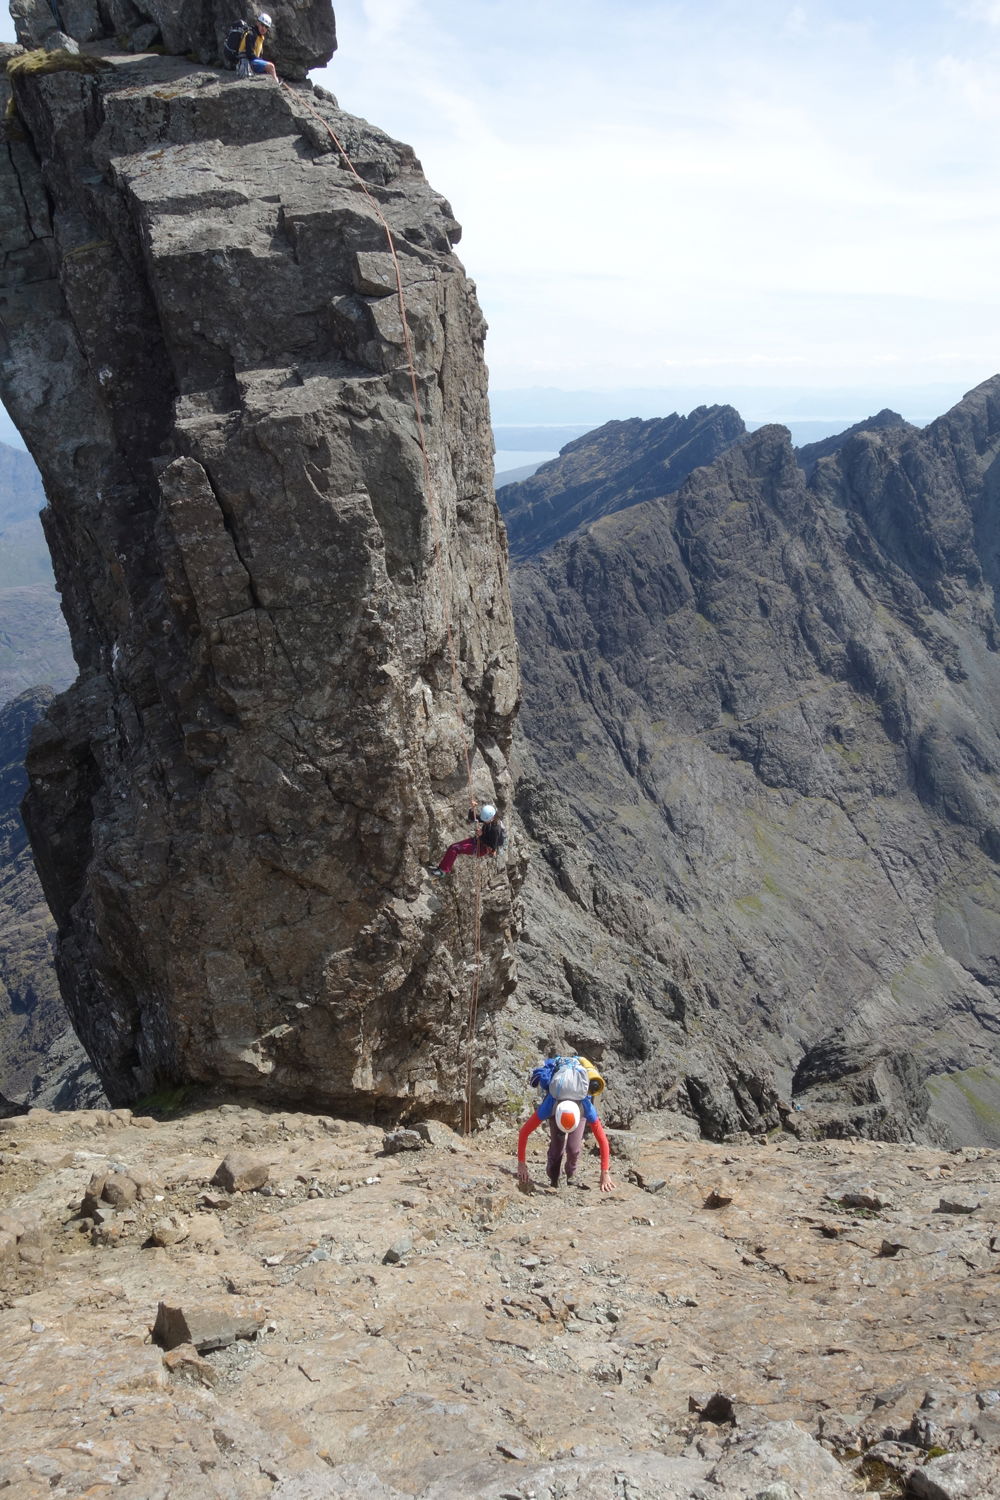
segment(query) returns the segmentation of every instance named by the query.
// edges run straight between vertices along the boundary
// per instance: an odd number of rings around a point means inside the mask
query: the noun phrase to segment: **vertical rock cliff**
[[[58,973],[71,1016],[112,1100],[124,1103],[167,1081],[212,1082],[359,1111],[404,1110],[454,1117],[461,1106],[475,943],[472,869],[433,889],[421,866],[456,836],[467,808],[467,755],[476,794],[505,806],[518,681],[503,537],[492,493],[482,314],[452,247],[460,232],[448,206],[427,184],[411,151],[302,85],[248,82],[178,57],[123,55],[91,42],[88,57],[7,51],[13,110],[0,173],[2,395],[41,469],[48,498],[45,522],[80,674],[35,732],[26,815],[46,893],[58,923]],[[512,987],[513,867],[491,863],[483,875],[480,1011],[486,1021]],[[376,206],[393,230],[413,344],[425,470],[392,258]],[[330,124],[367,184],[367,197],[334,147]],[[485,1045],[476,1053],[479,1082],[491,1071]]]

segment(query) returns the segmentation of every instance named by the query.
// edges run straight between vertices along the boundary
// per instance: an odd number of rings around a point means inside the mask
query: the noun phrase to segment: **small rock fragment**
[[[426,1149],[428,1143],[416,1130],[406,1129],[399,1129],[386,1133],[383,1138],[382,1153],[388,1155],[406,1151],[412,1151]]]
[[[199,1196],[198,1202],[199,1206],[215,1210],[224,1210],[230,1207],[234,1199],[227,1195],[205,1192]]]
[[[527,1450],[514,1444],[499,1442],[496,1446],[496,1451],[503,1456],[521,1462],[527,1462],[530,1456]]]
[[[150,1239],[155,1246],[166,1247],[178,1243],[186,1239],[189,1233],[189,1227],[186,1221],[181,1215],[173,1214],[161,1218],[154,1224],[150,1234]]]
[[[129,1176],[119,1173],[113,1173],[107,1177],[104,1183],[102,1194],[103,1200],[116,1209],[127,1207],[136,1201],[139,1191],[138,1184]]]
[[[207,1387],[213,1386],[219,1377],[210,1362],[201,1357],[196,1348],[190,1344],[181,1344],[164,1353],[164,1365],[171,1373],[181,1378],[195,1381]]]
[[[81,1201],[79,1212],[84,1217],[93,1216],[99,1205],[103,1200],[102,1195],[108,1174],[93,1174]]]
[[[262,1308],[246,1308],[228,1300],[224,1302],[180,1306],[160,1301],[152,1333],[154,1341],[169,1351],[183,1344],[192,1344],[200,1353],[225,1347],[239,1339],[252,1339],[266,1321]]]
[[[731,1205],[733,1201],[733,1197],[723,1192],[716,1188],[713,1188],[706,1197],[703,1204],[703,1208],[714,1210],[721,1209]]]
[[[980,1200],[964,1196],[953,1198],[941,1198],[936,1212],[951,1215],[965,1215],[973,1213],[981,1206]]]
[[[413,1247],[412,1237],[404,1236],[386,1251],[382,1259],[382,1263],[388,1265],[401,1263],[406,1255],[412,1251]]]
[[[430,1146],[440,1149],[445,1149],[454,1153],[465,1152],[467,1148],[459,1135],[447,1125],[439,1121],[430,1120],[416,1123],[414,1129]]]
[[[878,1212],[886,1206],[885,1202],[873,1191],[866,1189],[846,1192],[837,1200],[842,1208]]]
[[[262,1187],[267,1182],[269,1175],[269,1165],[244,1151],[233,1151],[227,1155],[217,1169],[212,1179],[212,1185],[221,1187],[230,1193],[254,1191]]]

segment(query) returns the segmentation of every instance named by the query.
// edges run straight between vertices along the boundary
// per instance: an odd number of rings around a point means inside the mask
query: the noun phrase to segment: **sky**
[[[525,421],[514,395],[528,387],[570,390],[784,391],[800,394],[800,415],[821,414],[829,391],[876,393],[911,416],[898,392],[932,390],[941,410],[1000,366],[1000,0],[743,0],[340,0],[336,7],[340,48],[328,70],[312,75],[332,89],[342,105],[410,143],[465,228],[459,254],[476,284],[490,327],[487,349],[494,398]]]
[[[413,144],[432,182],[451,202],[466,232],[458,251],[475,281],[491,328],[487,349],[494,394],[521,388],[766,387],[894,391],[927,386],[959,396],[1000,367],[1000,0],[802,0],[599,0],[343,0],[337,7],[340,48],[324,78],[342,104]]]

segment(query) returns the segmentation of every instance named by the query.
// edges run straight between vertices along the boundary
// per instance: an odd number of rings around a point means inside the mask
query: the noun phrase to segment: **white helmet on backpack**
[[[569,1134],[579,1126],[581,1118],[581,1112],[579,1104],[572,1100],[561,1100],[556,1104],[554,1115],[557,1125],[564,1133]]]
[[[492,821],[496,815],[496,808],[491,804],[486,803],[480,807],[477,814],[478,820],[484,823]]]

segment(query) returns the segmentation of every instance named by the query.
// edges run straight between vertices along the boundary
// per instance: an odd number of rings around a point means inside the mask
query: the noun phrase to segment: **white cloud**
[[[964,0],[953,7],[959,15],[969,19],[983,21],[990,25],[1000,26],[1000,0]]]
[[[415,0],[363,0],[363,10],[366,26],[364,45],[371,47],[383,46],[387,41],[396,39],[417,24]]]

